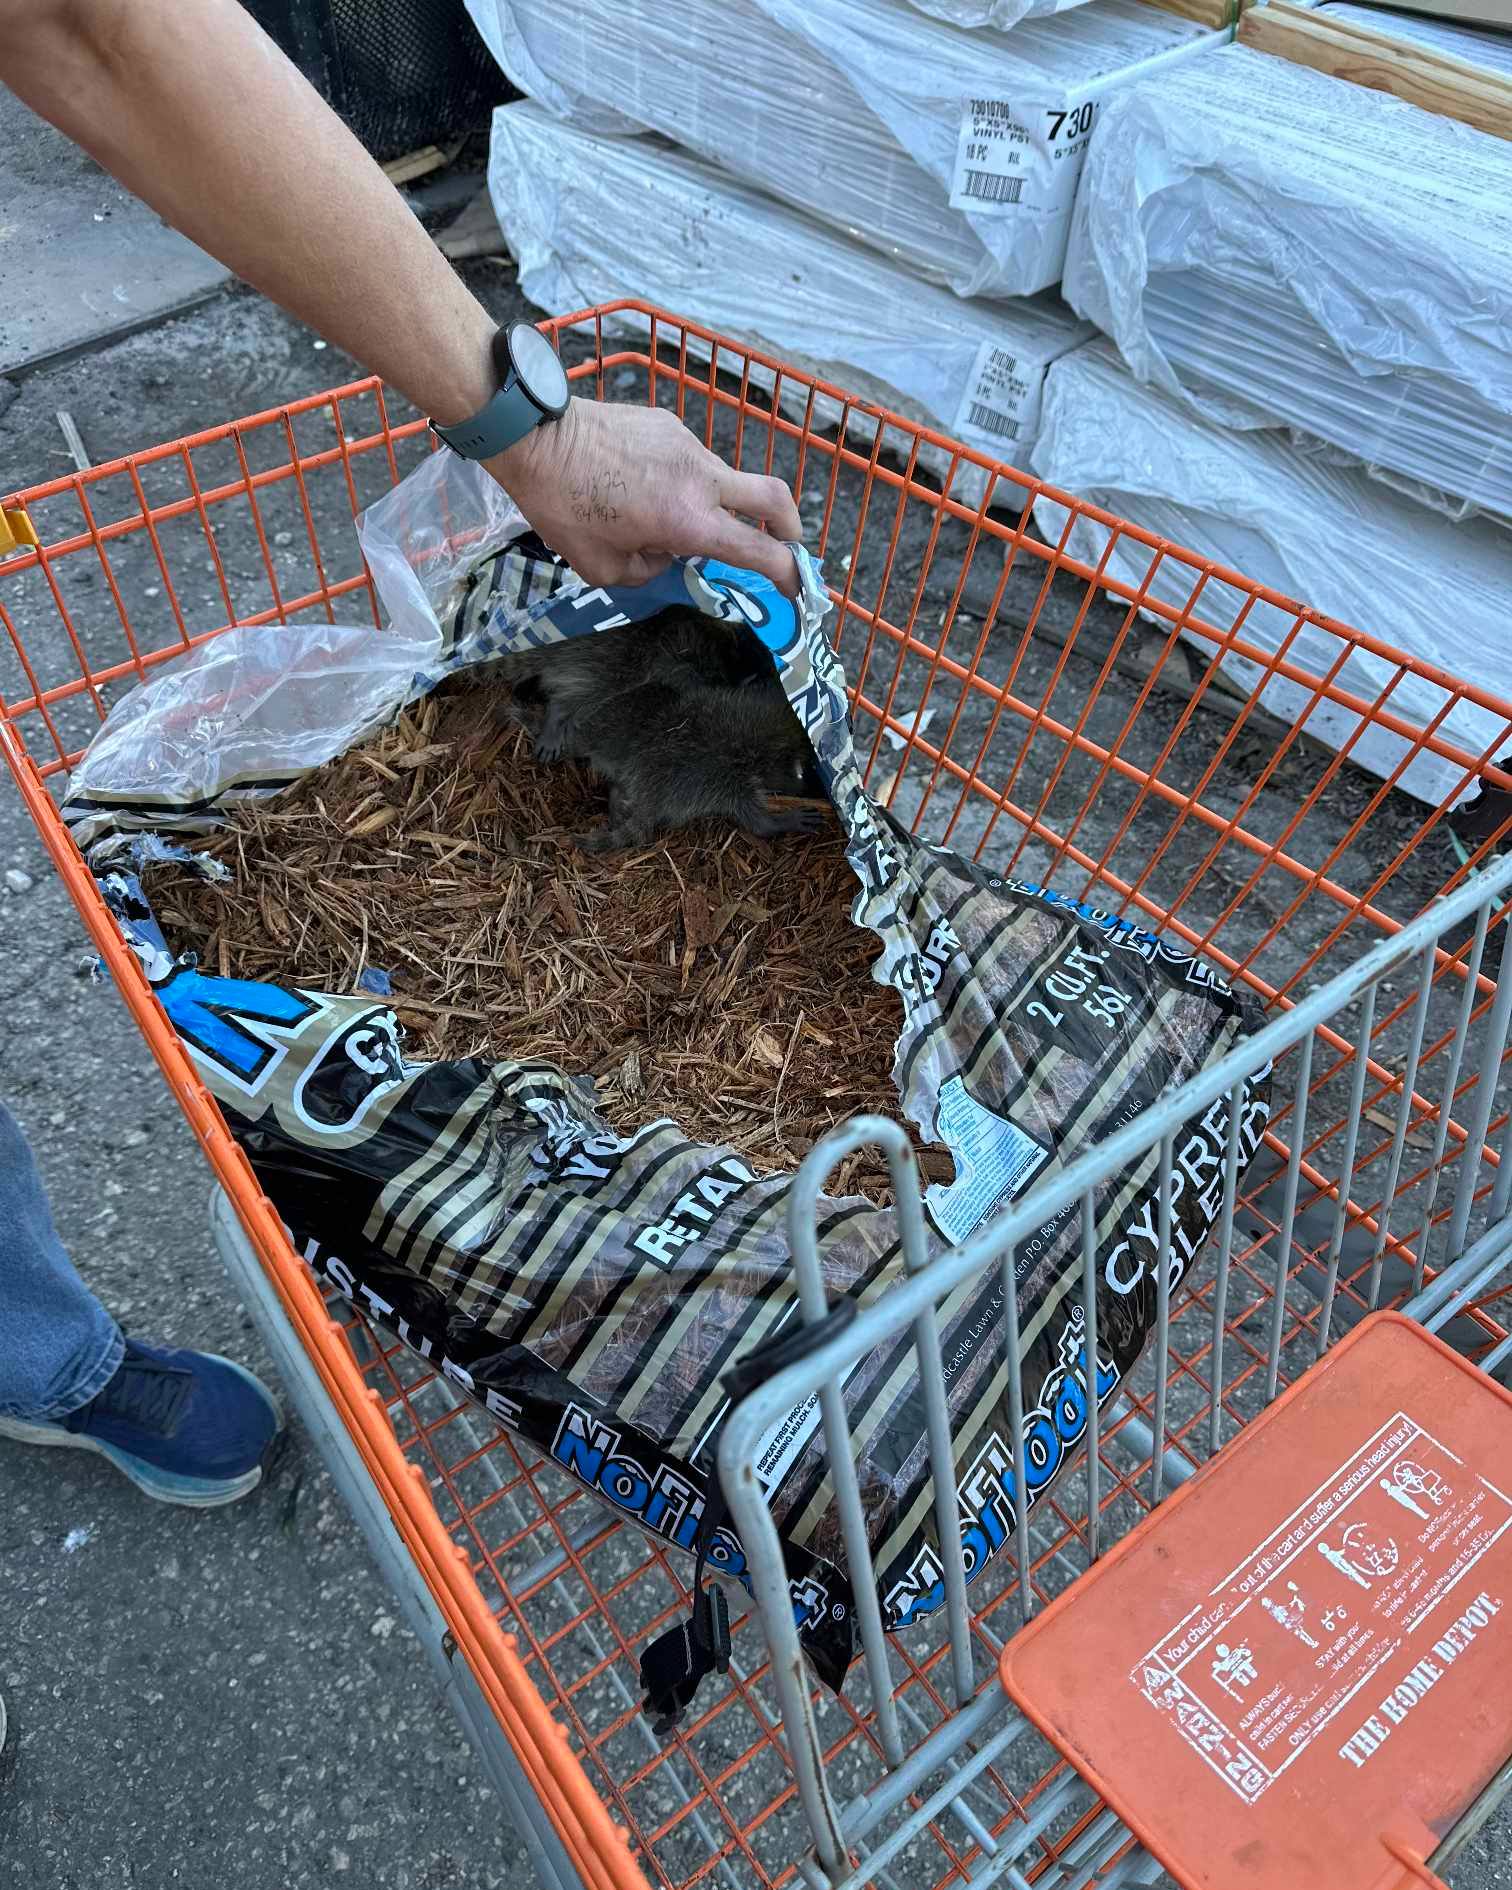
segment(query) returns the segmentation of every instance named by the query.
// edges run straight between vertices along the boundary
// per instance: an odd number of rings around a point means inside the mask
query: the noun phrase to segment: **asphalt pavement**
[[[518,1840],[502,1816],[316,1455],[296,1429],[271,1481],[239,1506],[198,1514],[151,1504],[97,1458],[0,1444],[0,1683],[10,1711],[10,1741],[0,1761],[0,1883],[36,1890],[115,1890],[119,1886],[275,1890],[346,1881],[380,1890],[494,1890],[531,1881]],[[272,1374],[207,1238],[210,1173],[114,988],[83,975],[88,941],[7,776],[0,780],[0,1090],[34,1142],[63,1240],[89,1284],[128,1328],[147,1338],[226,1353]],[[0,493],[71,470],[56,411],[69,411],[94,462],[354,377],[356,367],[254,294],[235,288],[171,319],[0,386]],[[71,225],[56,232],[115,266],[120,193],[89,164],[0,93],[0,174],[57,179]],[[480,268],[480,285],[514,307],[512,277]],[[5,299],[23,292],[14,274],[0,268],[0,335],[23,332],[3,319]],[[106,303],[102,320],[120,334],[140,311]],[[69,270],[55,293],[69,298],[80,272]]]

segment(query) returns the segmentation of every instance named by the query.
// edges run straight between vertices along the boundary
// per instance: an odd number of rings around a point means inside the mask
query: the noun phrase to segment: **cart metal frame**
[[[873,1141],[889,1153],[913,1280],[749,1395],[727,1420],[720,1447],[721,1477],[745,1544],[793,1766],[815,1844],[803,1873],[816,1890],[863,1890],[937,1818],[955,1816],[989,1852],[971,1883],[1028,1886],[1018,1863],[1045,1830],[1087,1811],[1092,1794],[1069,1772],[1008,1842],[992,1840],[972,1805],[968,1787],[1031,1729],[1002,1693],[991,1656],[1003,1645],[998,1631],[973,1627],[962,1569],[947,1586],[947,1631],[955,1709],[926,1741],[905,1753],[894,1691],[898,1678],[875,1607],[862,1606],[871,1706],[889,1764],[882,1787],[841,1805],[829,1791],[777,1535],[754,1468],[763,1440],[786,1412],[811,1394],[819,1396],[831,1462],[852,1466],[853,1454],[839,1391],[844,1371],[869,1349],[913,1326],[923,1357],[939,1356],[936,1306],[963,1280],[1003,1261],[1039,1220],[1080,1198],[1139,1154],[1159,1146],[1168,1167],[1172,1135],[1182,1122],[1291,1050],[1310,1061],[1319,1029],[1408,965],[1430,982],[1441,938],[1471,920],[1481,952],[1488,914],[1512,889],[1512,857],[1438,905],[1237,1048],[1230,1056],[945,1259],[925,1263],[916,1172],[902,1131],[887,1119],[856,1119],[817,1147],[803,1165],[789,1227],[806,1323],[822,1326],[827,1315],[814,1230],[814,1205],[835,1165],[856,1146]],[[530,1854],[543,1883],[574,1890],[580,1882],[469,1671],[430,1593],[418,1579],[224,1192],[216,1189],[210,1217],[216,1248],[268,1346],[305,1424]],[[1400,1309],[1440,1333],[1512,1268],[1512,1221],[1505,1213],[1512,1172],[1505,1135],[1485,1233],[1454,1256]],[[1111,1813],[1099,1812],[1058,1859],[1061,1874],[1038,1879],[1056,1890],[1105,1890],[1154,1881],[1151,1861]],[[1168,1443],[1165,1402],[1159,1399],[1154,1430],[1126,1410],[1106,1421],[1107,1437],[1160,1492],[1192,1476],[1192,1456]],[[1214,1258],[1214,1353],[1222,1353],[1238,1174],[1229,1171]],[[1506,1050],[1512,979],[1499,980],[1481,1046],[1480,1075],[1493,1074]],[[1021,1511],[1013,1593],[1021,1619],[1035,1607],[1035,1531]],[[852,1569],[873,1573],[852,1472],[839,1485]],[[486,1461],[491,1419],[441,1385],[457,1434]],[[1095,1555],[1102,1498],[1096,1478],[1085,1478],[1082,1526],[1088,1561]],[[1316,1353],[1326,1347],[1338,1285],[1337,1252],[1315,1327]],[[1476,1171],[1465,1164],[1458,1178],[1448,1237],[1467,1217]],[[1154,1372],[1163,1384],[1170,1329],[1169,1288],[1161,1296]],[[1269,1396],[1280,1380],[1282,1318],[1272,1317],[1266,1364]],[[1299,1168],[1288,1169],[1282,1251],[1290,1253]],[[1494,1372],[1512,1359],[1512,1336],[1486,1348],[1481,1367]],[[1020,1491],[1025,1490],[1022,1406],[1013,1441]],[[1097,1310],[1089,1272],[1083,1304],[1094,1347]],[[943,1400],[937,1400],[935,1450],[943,1449]],[[1214,1373],[1208,1439],[1221,1408]],[[1404,1077],[1409,1098],[1417,1070],[1414,1058]],[[886,1822],[882,1843],[865,1843]]]
[[[892,1163],[911,1277],[732,1412],[720,1443],[720,1468],[751,1557],[755,1604],[735,1594],[735,1660],[674,1741],[658,1745],[637,1709],[637,1651],[688,1607],[687,1569],[525,1451],[403,1347],[319,1293],[121,939],[58,816],[53,792],[118,693],[220,629],[380,610],[350,533],[324,529],[311,492],[339,488],[354,512],[425,449],[424,427],[368,380],[36,486],[10,504],[0,536],[0,748],[65,884],[218,1176],[214,1238],[318,1446],[543,1878],[559,1890],[667,1890],[989,1884],[1101,1890],[1150,1881],[1151,1863],[996,1687],[992,1657],[1024,1612],[1063,1588],[1374,1304],[1404,1306],[1492,1371],[1507,1369],[1512,1246],[1506,1052],[1512,980],[1498,978],[1512,884],[1512,816],[1483,819],[1434,903],[1402,902],[1398,884],[1464,793],[1511,794],[1512,705],[938,434],[677,316],[628,300],[549,323],[581,392],[603,396],[628,376],[740,465],[785,476],[813,502],[869,777],[894,814],[933,836],[1147,923],[1197,950],[1268,1009],[1269,1023],[1220,1065],[932,1266],[919,1265],[919,1190],[895,1124],[854,1122],[811,1152],[794,1193],[792,1243],[805,1320],[823,1323],[810,1210],[828,1171],[862,1140],[880,1141]],[[811,1693],[798,1661],[771,1521],[752,1489],[753,1442],[778,1410],[819,1399],[855,1569],[864,1562],[835,1375],[860,1346],[911,1328],[930,1383],[939,1296],[1142,1147],[1169,1161],[1178,1124],[1266,1060],[1274,1063],[1277,1107],[1261,1158],[1241,1177],[1231,1148],[1215,1240],[1161,1306],[1149,1354],[1006,1552],[966,1591],[949,1476],[936,1477],[948,1603],[931,1626],[885,1638],[872,1610],[856,1682],[840,1700]],[[1413,757],[1429,752],[1461,783],[1387,858],[1370,851],[1374,818]],[[1351,746],[1369,728],[1402,744],[1392,777],[1351,793],[1311,859],[1304,820],[1330,814]],[[232,507],[255,522],[261,573],[228,572],[212,525]],[[184,570],[213,572],[224,616],[191,629]],[[1392,697],[1405,676],[1440,693],[1434,715],[1405,718]],[[1312,754],[1297,806],[1274,804],[1278,768]],[[292,582],[270,547],[282,523],[308,557]],[[1321,709],[1334,720],[1334,753],[1309,750],[1301,725]],[[1147,554],[1139,583],[1112,574],[1114,542]],[[1051,538],[1029,529],[1041,500],[1065,513]],[[145,559],[151,611],[119,568]],[[1161,678],[1177,679],[1183,706],[1162,708]],[[935,1408],[932,1461],[948,1460]],[[1011,1444],[1022,1471],[1022,1397]],[[1270,712],[1284,685],[1295,720]]]

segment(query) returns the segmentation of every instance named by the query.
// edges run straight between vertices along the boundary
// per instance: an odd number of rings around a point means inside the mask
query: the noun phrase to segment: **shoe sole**
[[[153,1500],[180,1507],[203,1508],[221,1507],[239,1501],[254,1490],[262,1479],[261,1463],[238,1478],[222,1480],[201,1479],[153,1471],[138,1459],[108,1443],[47,1424],[36,1424],[0,1417],[0,1437],[41,1447],[75,1448],[102,1456],[140,1491]],[[203,1354],[226,1366],[256,1391],[275,1416],[275,1437],[284,1429],[284,1418],[278,1400],[252,1372],[222,1355]]]

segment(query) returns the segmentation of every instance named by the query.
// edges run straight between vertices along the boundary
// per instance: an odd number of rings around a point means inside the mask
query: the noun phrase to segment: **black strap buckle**
[[[859,1310],[857,1302],[849,1298],[841,1298],[829,1307],[823,1319],[807,1323],[792,1323],[773,1333],[735,1361],[722,1376],[721,1383],[732,1402],[737,1402],[759,1383],[805,1358],[851,1324]]]
[[[703,1679],[711,1672],[723,1675],[729,1671],[732,1647],[728,1604],[721,1587],[703,1585],[709,1548],[729,1514],[716,1469],[711,1471],[695,1546],[696,1558],[690,1615],[648,1644],[641,1655],[640,1672],[645,1711],[658,1738],[677,1730]],[[854,1301],[842,1298],[818,1323],[793,1325],[769,1337],[731,1365],[720,1380],[732,1402],[737,1402],[759,1383],[808,1355],[852,1321],[858,1309]]]

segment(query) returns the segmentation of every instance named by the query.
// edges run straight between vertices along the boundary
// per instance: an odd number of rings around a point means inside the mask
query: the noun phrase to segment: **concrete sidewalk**
[[[0,88],[0,175],[6,187],[0,246],[0,375],[8,375],[142,328],[218,294],[229,281],[228,272],[134,198],[75,147],[39,121],[12,95]]]

